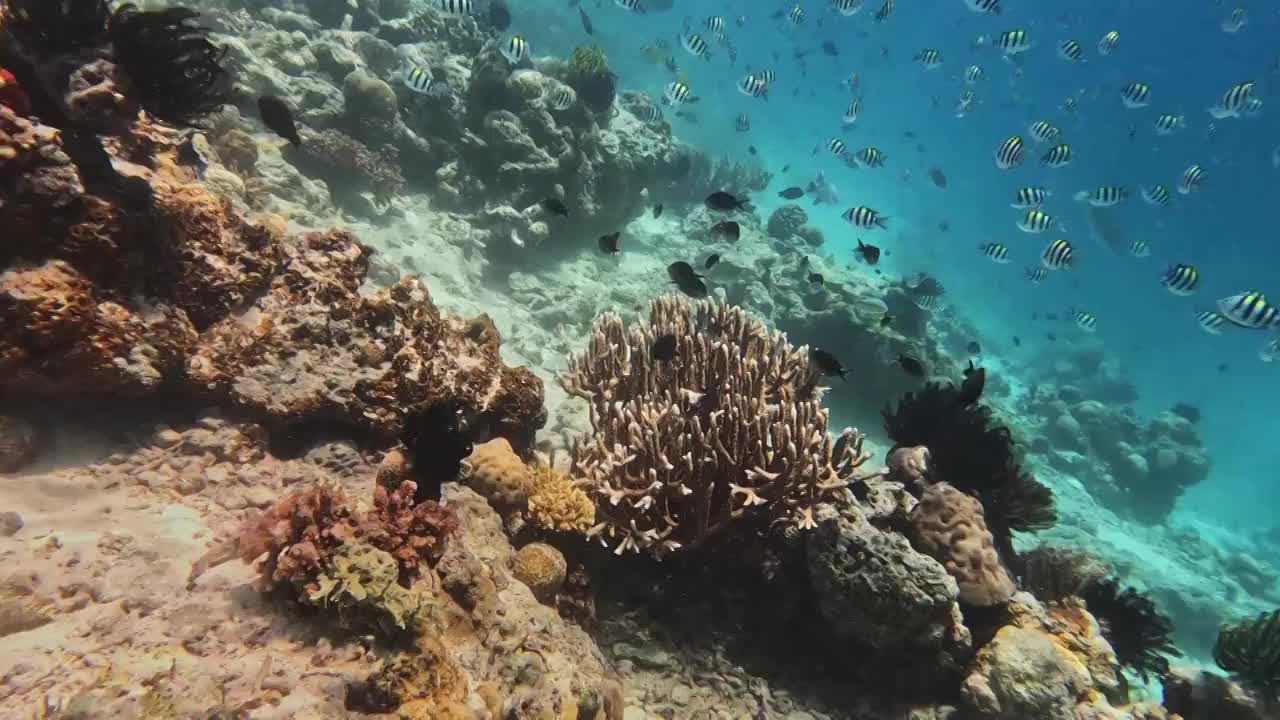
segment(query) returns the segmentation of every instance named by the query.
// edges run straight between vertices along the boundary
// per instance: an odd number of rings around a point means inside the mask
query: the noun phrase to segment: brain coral
[[[532,482],[529,469],[514,451],[510,443],[505,438],[498,438],[476,446],[467,460],[469,468],[467,483],[471,488],[484,497],[501,513],[522,510],[526,507]]]
[[[514,556],[512,570],[514,576],[521,582],[528,586],[535,596],[541,600],[553,598],[563,585],[567,574],[567,561],[559,550],[544,543],[532,543],[521,548]]]
[[[987,528],[981,502],[945,483],[938,483],[927,488],[911,516],[913,545],[920,551],[938,560],[955,579],[959,587],[959,597],[962,602],[977,606],[990,606],[1005,603],[1016,590],[1013,580],[999,558],[993,537]]]

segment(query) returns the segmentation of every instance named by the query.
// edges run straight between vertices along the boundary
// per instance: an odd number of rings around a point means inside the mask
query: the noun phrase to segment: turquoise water
[[[588,0],[584,5],[624,87],[659,98],[671,74],[643,61],[641,48],[663,38],[700,103],[685,107],[698,115],[697,124],[666,114],[680,139],[745,161],[753,144],[762,167],[776,174],[768,191],[754,198],[763,214],[784,202],[774,194],[789,185],[805,186],[819,170],[840,189],[841,205],[810,208],[811,221],[827,235],[823,253],[848,262],[858,236],[890,251],[881,268],[894,274],[924,269],[947,283],[951,303],[983,331],[985,346],[1017,365],[1020,384],[1035,386],[1044,361],[1072,343],[1095,342],[1121,365],[1139,389],[1138,410],[1151,416],[1183,401],[1203,411],[1200,429],[1214,459],[1211,477],[1188,492],[1180,510],[1229,524],[1266,527],[1274,521],[1275,411],[1280,395],[1272,366],[1259,361],[1258,350],[1273,336],[1261,330],[1206,335],[1193,317],[1219,298],[1249,287],[1265,291],[1280,284],[1272,204],[1278,181],[1270,153],[1280,140],[1270,95],[1280,21],[1273,10],[1245,5],[1249,23],[1235,35],[1220,29],[1233,6],[1206,2],[1157,7],[1142,3],[1038,7],[1032,3],[1007,2],[1000,17],[970,12],[960,0],[937,0],[927,8],[903,2],[883,24],[873,21],[874,4],[845,18],[819,3],[803,3],[807,16],[800,26],[769,15],[783,4],[697,3],[642,15]],[[1072,201],[1073,193],[1102,185],[1126,185],[1131,198],[1112,212],[1126,240],[1142,239],[1153,248],[1150,258],[1117,257],[1090,238],[1085,205]],[[575,8],[550,3],[514,9],[514,27],[527,34],[538,51],[563,54],[583,40]],[[1063,232],[1027,235],[1014,226],[1021,212],[1008,207],[1015,189],[1040,184],[1055,192],[1045,209],[1063,222]],[[1035,287],[1022,278],[1049,239],[1061,236],[1074,243],[1078,268]],[[1215,120],[1206,112],[1230,86],[1251,79],[1266,107],[1260,117]],[[1045,169],[1037,161],[1046,146],[1031,142],[1027,126],[1042,118],[1060,127],[1076,158],[1067,168]],[[852,170],[816,145],[838,136],[853,150],[872,144],[889,156],[885,168]],[[1200,290],[1192,297],[1175,297],[1159,285],[1163,270],[1172,262],[1194,263],[1203,274]],[[1025,28],[1035,45],[1010,61],[989,43],[975,47],[978,37]],[[1002,172],[991,161],[994,147],[1012,133],[1027,138],[1027,160],[1018,168]],[[851,229],[838,215],[854,204],[870,206],[891,217],[888,231]],[[748,69],[772,68],[778,76],[767,100],[745,97],[734,86]],[[1096,337],[1087,338],[1068,324],[1030,318],[1071,308],[1087,309],[1099,318]],[[681,50],[676,36],[685,17],[711,44],[714,59],[707,63]],[[953,116],[968,65],[982,66],[986,76],[973,87],[981,103],[964,118]],[[739,56],[734,66],[701,25],[710,14],[722,15]],[[853,71],[861,77],[862,115],[847,133],[840,122],[852,94],[840,84]],[[1137,79],[1153,88],[1149,107],[1129,110],[1119,100],[1120,87]],[[1200,192],[1181,196],[1174,190],[1185,167],[1200,163],[1209,175]],[[1164,112],[1185,114],[1186,128],[1168,137],[1155,134],[1153,120]],[[1137,192],[1158,181],[1175,192],[1167,207],[1149,207]],[[975,249],[992,240],[1009,246],[1013,262],[995,267]],[[1084,46],[1083,62],[1069,63],[1058,57],[1057,44],[1075,38]],[[911,58],[924,47],[941,50],[944,65],[929,71]],[[1110,29],[1120,32],[1120,45],[1109,57],[1098,54],[1097,41]],[[933,166],[945,171],[949,187],[939,190],[926,176]],[[750,114],[750,133],[732,131],[739,112]],[[1080,99],[1074,115],[1060,107],[1069,95]],[[822,41],[835,43],[839,56],[823,54]]]

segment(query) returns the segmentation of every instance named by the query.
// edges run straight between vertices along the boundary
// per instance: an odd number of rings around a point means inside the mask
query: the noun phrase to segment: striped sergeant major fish
[[[739,92],[747,96],[767,99],[768,87],[768,83],[761,78],[753,74],[746,74],[737,84],[737,88]]]
[[[1027,186],[1017,190],[1015,194],[1015,199],[1011,206],[1018,209],[1038,208],[1042,206],[1046,199],[1052,195],[1052,192],[1045,188],[1040,186]]]
[[[1158,206],[1163,206],[1169,203],[1171,196],[1169,188],[1163,184],[1156,184],[1142,190],[1142,197],[1149,205]]]
[[[1027,269],[1025,274],[1028,280],[1033,284],[1038,284],[1045,280],[1048,276],[1048,271],[1042,267],[1033,267]]]
[[[1072,160],[1072,147],[1068,144],[1059,144],[1049,149],[1041,158],[1041,165],[1050,168],[1059,168],[1068,165]]]
[[[699,35],[695,33],[678,34],[679,42],[685,50],[696,57],[700,57],[707,61],[712,59],[707,42]]]
[[[1270,303],[1262,293],[1254,290],[1247,290],[1218,300],[1217,305],[1219,312],[1234,325],[1249,329],[1262,329],[1280,326],[1280,309]]]
[[[851,224],[857,227],[865,229],[870,229],[876,227],[883,229],[887,227],[886,222],[888,218],[882,215],[875,210],[864,206],[860,206],[847,209],[841,216]]]
[[[997,264],[1007,264],[1010,262],[1008,249],[1005,245],[995,242],[980,245],[978,249],[982,251],[984,255]]]
[[[874,18],[877,22],[882,22],[891,16],[894,10],[896,4],[895,0],[886,0],[877,12],[875,13]]]
[[[445,83],[434,80],[427,69],[416,66],[409,66],[402,72],[402,79],[406,87],[418,94],[438,96],[448,93],[448,87]]]
[[[862,8],[863,0],[833,0],[832,7],[841,15],[847,17],[851,16],[859,12]]]
[[[1018,221],[1017,225],[1019,229],[1026,233],[1037,234],[1043,233],[1055,225],[1055,221],[1054,217],[1036,208],[1032,208],[1027,211],[1022,219]]]
[[[1030,127],[1030,133],[1035,141],[1042,143],[1055,140],[1060,134],[1060,130],[1049,122],[1045,120],[1040,120],[1033,123]]]
[[[1127,108],[1134,109],[1144,108],[1150,104],[1150,97],[1151,91],[1149,85],[1143,82],[1137,81],[1133,81],[1124,85],[1121,91],[1121,97],[1123,105]]]
[[[1014,135],[1003,141],[994,152],[996,166],[1001,169],[1008,169],[1020,166],[1025,156],[1025,143],[1020,136]]]
[[[1071,39],[1060,42],[1058,46],[1058,54],[1061,59],[1073,62],[1077,62],[1081,61],[1083,54],[1083,49],[1082,44],[1077,40]]]
[[[1226,91],[1217,105],[1207,111],[1216,119],[1239,117],[1249,104],[1253,96],[1254,82],[1243,82],[1235,85]]]
[[[1073,321],[1080,329],[1091,333],[1096,331],[1097,327],[1097,319],[1095,315],[1089,312],[1081,311],[1069,310],[1068,314],[1070,315]]]
[[[671,106],[677,107],[691,100],[691,92],[689,86],[678,80],[670,83],[664,88],[663,103]]]
[[[993,39],[993,45],[1003,50],[1006,55],[1015,55],[1031,49],[1034,45],[1026,31],[1021,29],[1015,29],[1002,32]]]
[[[500,48],[500,52],[505,59],[512,65],[518,65],[529,56],[529,48],[527,42],[522,36],[518,35],[512,35],[503,42]]]
[[[1169,135],[1186,127],[1185,117],[1181,114],[1166,113],[1158,116],[1154,123],[1155,132],[1159,135]]]
[[[1108,207],[1116,205],[1126,200],[1129,196],[1129,191],[1123,186],[1100,186],[1091,191],[1084,190],[1077,192],[1073,197],[1076,202],[1086,202],[1095,207]]]
[[[999,15],[1002,11],[1000,0],[964,0],[966,7],[973,12]]]
[[[444,14],[457,16],[473,14],[474,9],[474,0],[436,0],[435,6]]]
[[[1073,262],[1073,248],[1067,240],[1059,239],[1050,242],[1042,252],[1041,263],[1044,268],[1050,270],[1056,270],[1071,269]]]
[[[1098,50],[1101,55],[1106,56],[1111,54],[1118,46],[1120,38],[1119,32],[1114,30],[1106,33],[1098,42]]]
[[[746,132],[750,131],[750,122],[747,113],[743,112],[738,115],[736,119],[736,125],[735,125],[737,132]]]
[[[1206,310],[1197,313],[1196,318],[1198,326],[1205,332],[1209,334],[1216,335],[1221,334],[1223,328],[1230,322],[1226,316],[1214,310]]]
[[[644,14],[646,10],[645,6],[641,2],[641,0],[615,0],[615,5],[625,10],[639,14]]]
[[[1185,195],[1189,194],[1200,189],[1205,177],[1205,172],[1201,166],[1197,164],[1193,164],[1185,170],[1179,183],[1178,192]]]
[[[1181,296],[1187,296],[1193,294],[1197,290],[1200,279],[1200,273],[1196,267],[1188,264],[1179,263],[1171,266],[1167,269],[1162,278],[1162,283],[1171,293]]]

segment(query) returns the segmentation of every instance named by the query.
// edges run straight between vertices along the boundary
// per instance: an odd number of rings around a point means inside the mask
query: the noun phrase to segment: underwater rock
[[[900,482],[914,493],[922,491],[929,484],[930,462],[930,453],[927,447],[921,446],[914,447],[899,447],[891,450],[886,459],[886,467],[888,471],[887,479],[896,482]]]
[[[36,427],[29,421],[16,415],[8,414],[0,414],[0,474],[14,473],[20,471],[30,464],[37,454],[39,437]],[[21,527],[20,520],[17,527]]]
[[[919,503],[911,514],[912,544],[919,550],[941,562],[958,584],[960,601],[968,604],[984,607],[1002,604],[1012,596],[1017,587],[996,550],[994,537],[987,529],[981,502],[945,483],[937,483],[926,488]]]
[[[935,670],[959,671],[972,651],[969,631],[964,627],[956,601],[959,595],[955,581],[937,561],[913,550],[907,539],[896,532],[879,530],[865,520],[841,516],[825,522],[807,537],[805,548],[810,581],[821,613],[835,634],[867,646],[878,652]]]
[[[1268,709],[1264,700],[1240,685],[1237,681],[1191,665],[1174,665],[1168,675],[1161,679],[1163,690],[1163,704],[1171,712],[1176,713],[1186,720],[1273,720],[1279,716],[1276,711]]]
[[[0,538],[5,537],[11,537],[19,532],[24,526],[24,522],[19,512],[9,511],[0,512]]]
[[[399,110],[397,95],[389,84],[361,70],[355,70],[345,77],[342,87],[346,113],[352,117],[366,117],[375,121],[392,122],[397,118]]]

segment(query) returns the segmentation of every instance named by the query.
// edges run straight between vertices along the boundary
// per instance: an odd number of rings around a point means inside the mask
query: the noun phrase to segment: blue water
[[[776,174],[769,191],[753,198],[763,214],[782,203],[775,191],[809,182],[820,169],[840,189],[840,206],[809,208],[811,221],[827,235],[823,253],[848,263],[857,237],[889,249],[886,272],[927,271],[946,282],[951,303],[982,330],[986,344],[1024,362],[1022,384],[1036,385],[1037,360],[1062,350],[1044,338],[1051,331],[1065,344],[1083,339],[1073,327],[1031,320],[1031,314],[1084,309],[1098,316],[1097,338],[1141,390],[1137,410],[1150,417],[1182,401],[1201,408],[1201,432],[1214,461],[1212,476],[1185,494],[1179,510],[1238,527],[1273,524],[1277,461],[1275,412],[1280,398],[1279,368],[1260,362],[1257,353],[1273,334],[1241,330],[1210,337],[1196,326],[1194,312],[1212,307],[1215,299],[1251,287],[1280,296],[1280,250],[1276,246],[1274,201],[1280,177],[1270,158],[1280,138],[1275,117],[1280,98],[1272,92],[1280,17],[1261,3],[1245,4],[1250,23],[1236,35],[1224,33],[1219,25],[1233,7],[1209,2],[1056,4],[1007,1],[1000,17],[972,13],[961,0],[903,1],[885,23],[874,22],[875,1],[847,19],[817,2],[802,3],[807,15],[800,27],[769,14],[791,7],[780,3],[680,3],[671,11],[641,15],[589,0],[583,4],[623,88],[660,98],[671,73],[643,60],[641,48],[666,39],[699,103],[688,106],[698,123],[666,115],[680,139],[746,161],[752,144],[762,165]],[[1131,199],[1115,212],[1127,240],[1142,238],[1153,248],[1148,259],[1113,255],[1091,239],[1084,206],[1071,195],[1101,185],[1127,185]],[[576,9],[555,3],[514,10],[515,24],[543,52],[563,54],[584,41]],[[1022,212],[1008,207],[1015,189],[1040,184],[1055,191],[1046,208],[1064,227],[1042,235],[1023,234],[1014,225]],[[1077,268],[1034,287],[1022,278],[1050,238],[1065,237],[1075,245]],[[1266,108],[1260,117],[1213,120],[1206,111],[1230,86],[1253,79]],[[1076,158],[1067,168],[1043,169],[1027,126],[1043,118],[1060,127]],[[840,136],[852,150],[874,145],[889,156],[883,169],[851,169],[816,145]],[[1192,297],[1176,297],[1160,286],[1160,275],[1171,262],[1193,262],[1203,274],[1200,290]],[[989,43],[975,47],[977,38],[1016,28],[1028,30],[1035,46],[1010,62]],[[991,160],[994,147],[1012,133],[1027,139],[1027,160],[1017,169],[1000,171]],[[769,67],[778,75],[767,101],[738,94],[735,84],[749,69]],[[838,216],[852,205],[867,205],[890,217],[888,230],[856,231]],[[954,116],[966,66],[981,65],[987,76],[974,87],[981,103],[962,119]],[[681,50],[676,36],[686,15],[711,45],[714,60],[705,62]],[[862,115],[853,130],[843,133],[840,120],[852,95],[841,83],[854,70],[861,76]],[[708,15],[722,15],[739,56],[734,66],[701,24]],[[1134,79],[1152,86],[1151,104],[1142,110],[1123,107],[1118,89]],[[1193,162],[1209,173],[1202,189],[1188,197],[1175,193],[1181,174]],[[1187,127],[1172,136],[1156,136],[1151,123],[1163,112],[1185,113]],[[1159,181],[1175,192],[1170,205],[1152,208],[1141,200],[1140,190]],[[994,266],[975,249],[992,240],[1009,246],[1013,262]],[[1057,56],[1057,44],[1072,37],[1083,43],[1085,63],[1070,64]],[[942,51],[944,66],[929,71],[911,58],[925,47]],[[1109,30],[1120,31],[1120,47],[1108,57],[1098,54],[1097,41]],[[750,133],[734,133],[734,117],[745,110],[752,121]],[[926,174],[935,166],[947,175],[948,189],[936,188]],[[1068,95],[1080,99],[1074,116],[1060,108]],[[840,50],[836,58],[822,52],[826,39]],[[1025,341],[1016,351],[1009,340],[1016,334]]]

